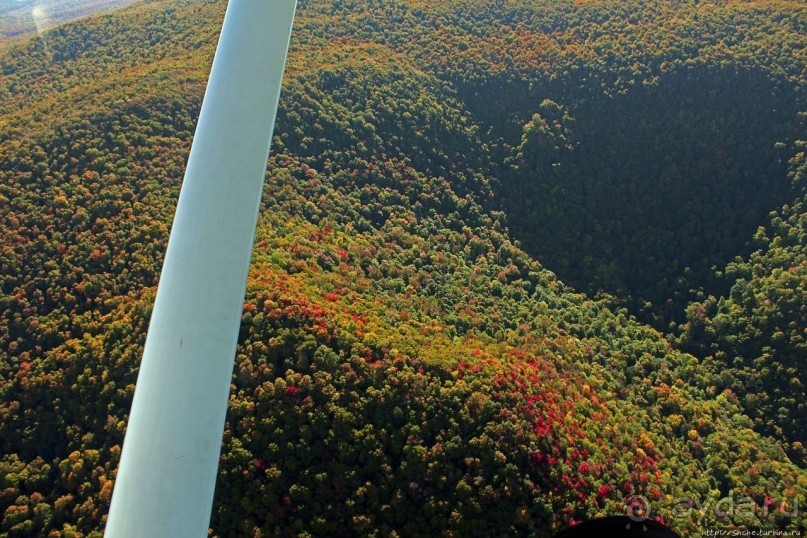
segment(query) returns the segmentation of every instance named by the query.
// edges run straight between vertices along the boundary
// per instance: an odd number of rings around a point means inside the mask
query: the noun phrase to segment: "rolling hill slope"
[[[135,0],[49,0],[45,1],[25,0],[1,0],[0,5],[0,42],[7,39],[33,32],[41,33],[57,25],[97,13],[132,4]]]
[[[650,514],[689,536],[708,526],[800,529],[806,522],[793,503],[807,500],[803,423],[804,293],[804,190],[803,124],[807,9],[795,2],[631,2],[324,0],[301,3],[295,28],[243,314],[212,525],[215,536],[544,536],[594,516],[623,513],[634,498],[649,503]],[[154,0],[101,18],[70,24],[1,52],[0,113],[0,535],[101,536],[160,265],[225,2],[194,0]],[[754,506],[719,517],[713,503],[727,496]]]

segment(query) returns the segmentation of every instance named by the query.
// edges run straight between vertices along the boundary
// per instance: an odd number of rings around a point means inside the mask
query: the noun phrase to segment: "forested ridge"
[[[33,32],[42,33],[60,24],[130,4],[135,0],[0,0],[0,40],[7,40],[13,38],[19,38]]]
[[[588,518],[624,513],[634,495],[650,503],[650,514],[689,537],[706,527],[804,529],[807,498],[804,375],[807,346],[807,277],[805,105],[807,10],[800,2],[768,1],[311,0],[299,3],[244,307],[211,529],[214,536],[546,536]],[[226,1],[146,0],[115,14],[62,26],[23,42],[0,47],[0,536],[96,536],[102,535],[157,280],[208,71]],[[714,501],[749,497],[755,508],[718,515]]]

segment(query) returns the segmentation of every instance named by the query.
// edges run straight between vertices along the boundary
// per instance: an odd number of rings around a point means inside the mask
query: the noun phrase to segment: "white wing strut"
[[[230,0],[206,91],[173,224],[144,351],[106,528],[108,538],[201,538],[207,536],[238,332],[265,171],[297,0]]]

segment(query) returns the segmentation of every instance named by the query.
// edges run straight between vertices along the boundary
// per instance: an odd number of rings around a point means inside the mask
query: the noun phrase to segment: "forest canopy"
[[[298,8],[244,306],[211,528],[212,536],[545,536],[593,517],[625,513],[633,498],[648,502],[651,515],[687,537],[706,527],[804,530],[807,487],[804,386],[807,304],[805,77],[807,6],[786,0],[565,1],[549,0],[309,0]],[[0,536],[102,536],[161,262],[226,2],[219,0],[146,0],[108,16],[80,20],[0,47]],[[707,507],[724,498],[748,499],[754,509],[722,515]]]

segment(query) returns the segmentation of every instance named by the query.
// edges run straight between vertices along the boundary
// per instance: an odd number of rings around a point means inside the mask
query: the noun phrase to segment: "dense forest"
[[[455,0],[304,0],[298,8],[242,319],[211,528],[212,536],[527,536],[544,537],[589,518],[624,513],[639,501],[650,516],[691,537],[708,527],[804,530],[807,519],[807,431],[804,377],[807,354],[807,6],[790,0]],[[0,536],[102,536],[163,253],[226,1],[220,0],[145,0],[109,16],[90,18],[0,48]],[[720,498],[745,509],[714,510]]]
[[[88,16],[103,11],[121,7],[132,3],[136,0],[0,0],[0,41],[22,36],[32,32],[40,33],[66,22]]]

